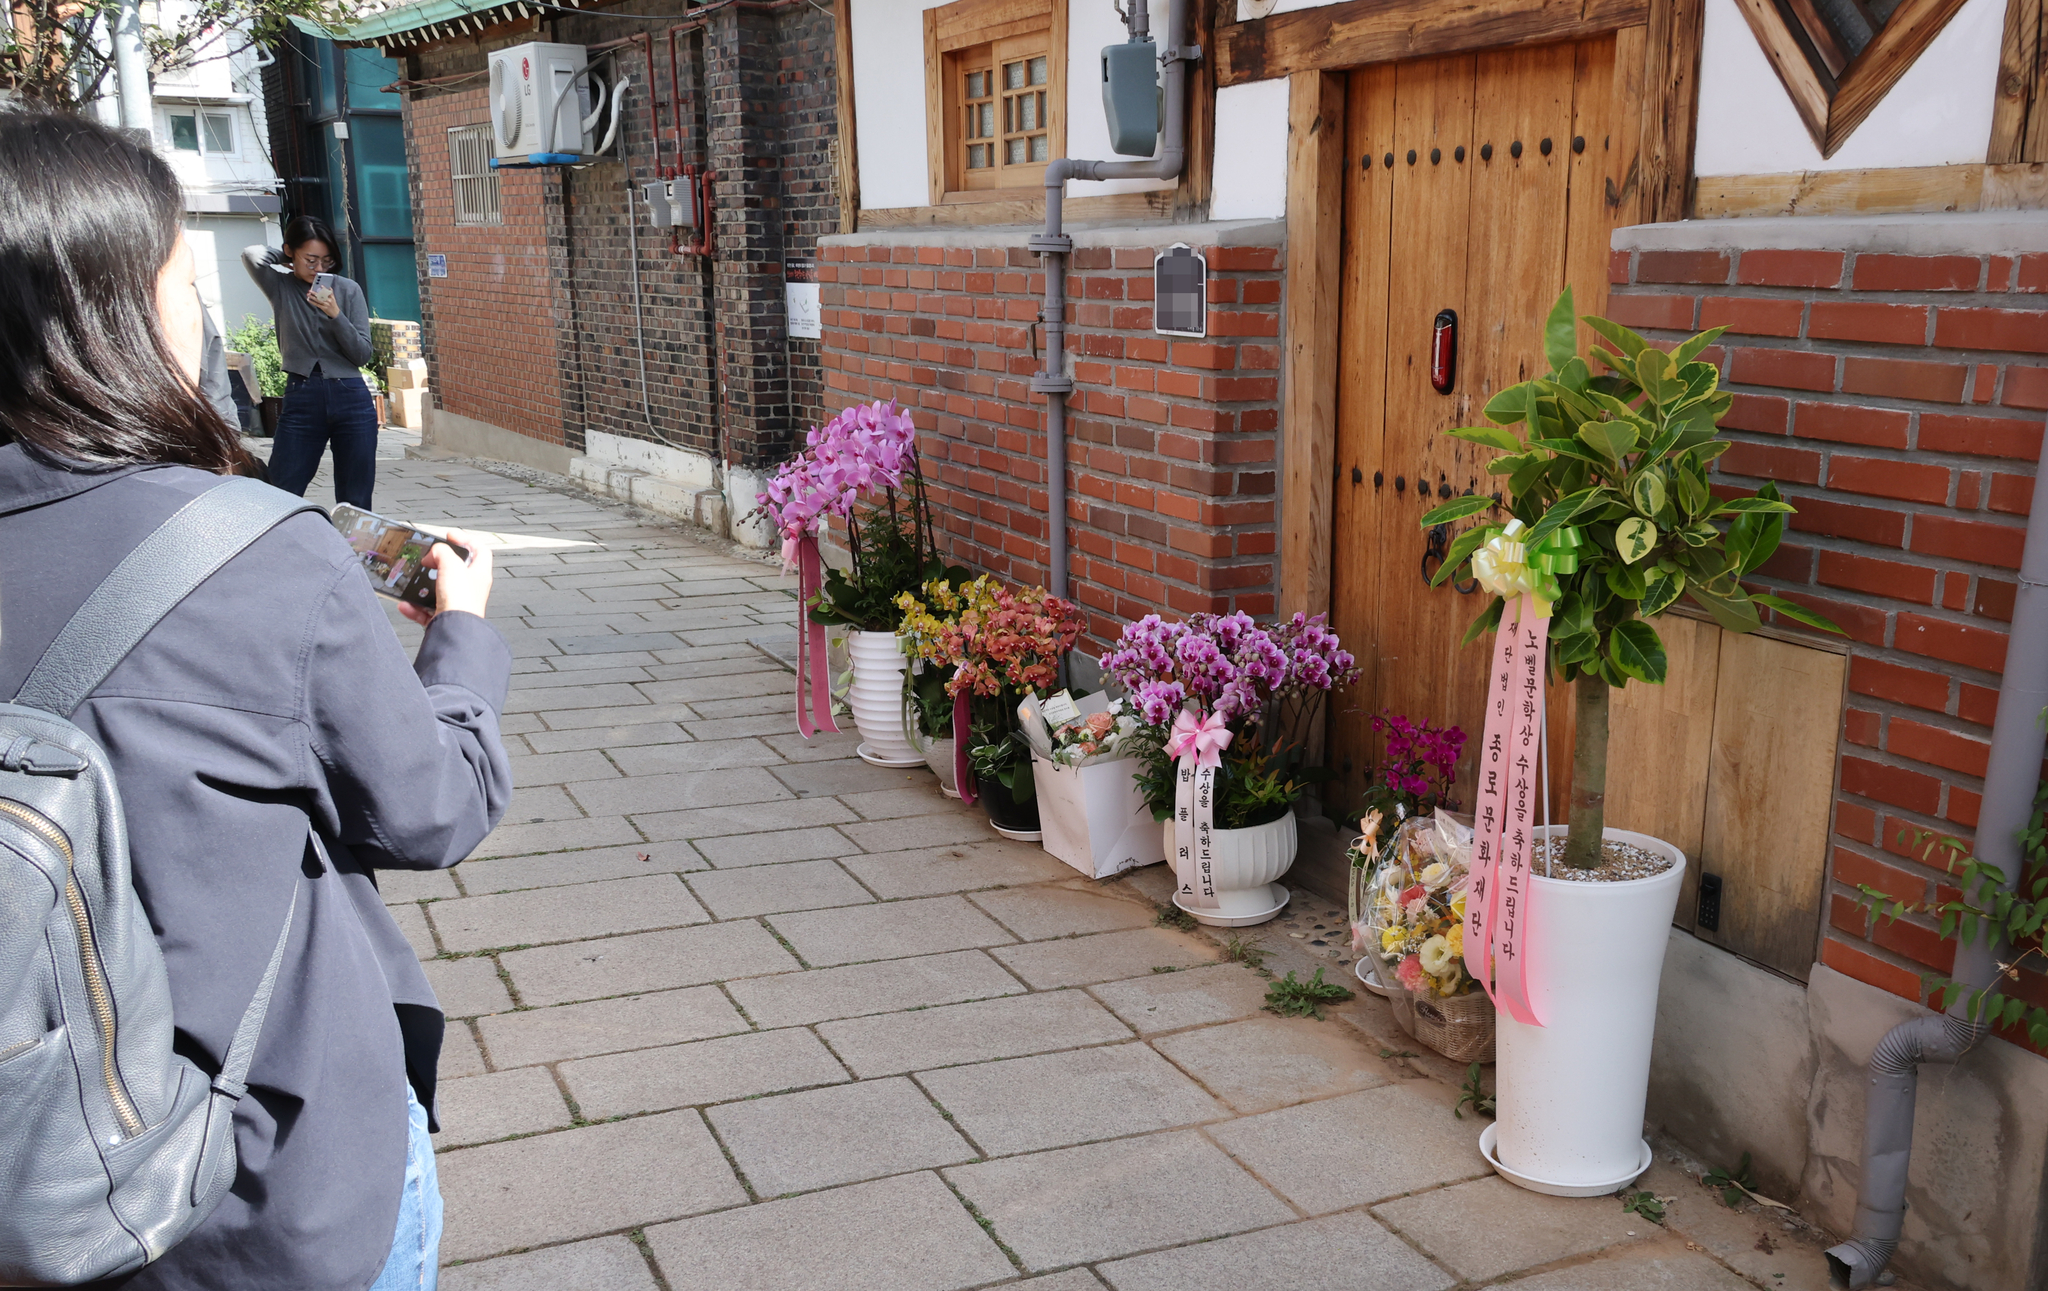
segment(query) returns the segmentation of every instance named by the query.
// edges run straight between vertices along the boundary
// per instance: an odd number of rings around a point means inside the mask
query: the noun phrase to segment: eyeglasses
[[[332,257],[317,257],[306,255],[300,255],[292,257],[292,264],[322,270],[329,270],[335,267],[337,261]]]

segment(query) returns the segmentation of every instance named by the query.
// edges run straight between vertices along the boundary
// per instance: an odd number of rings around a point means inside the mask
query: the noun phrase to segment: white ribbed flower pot
[[[848,635],[854,680],[846,698],[862,740],[857,752],[862,759],[872,764],[891,767],[924,766],[924,756],[907,740],[904,725],[903,677],[908,661],[901,650],[899,638],[894,632],[854,631]]]
[[[1203,925],[1223,927],[1251,926],[1275,918],[1292,896],[1277,880],[1292,866],[1298,847],[1298,829],[1292,810],[1276,821],[1243,829],[1214,831],[1212,849],[1216,875],[1218,906],[1214,908],[1188,906],[1177,895],[1174,903]],[[1164,822],[1164,846],[1169,862],[1177,853],[1174,823]]]
[[[938,778],[943,794],[948,797],[958,798],[960,794],[956,782],[955,767],[956,741],[950,737],[927,742],[924,754],[925,763]]]
[[[1481,1150],[1504,1178],[1531,1190],[1558,1196],[1595,1196],[1613,1192],[1640,1176],[1652,1160],[1642,1132],[1661,973],[1686,861],[1680,849],[1648,835],[1608,828],[1604,836],[1671,856],[1673,865],[1653,877],[1618,883],[1591,883],[1535,876],[1527,920],[1527,969],[1539,1028],[1516,1022],[1504,1008],[1497,1017],[1498,1118],[1482,1133]],[[1562,835],[1567,827],[1554,824],[1547,831]]]

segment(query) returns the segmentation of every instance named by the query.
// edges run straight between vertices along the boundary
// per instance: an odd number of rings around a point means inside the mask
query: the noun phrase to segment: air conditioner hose
[[[615,140],[620,120],[622,103],[631,82],[630,75],[622,78],[611,97],[612,112],[610,121],[604,138],[595,151],[600,155],[609,152]]]
[[[580,132],[587,133],[602,119],[606,105],[607,87],[604,79],[593,72],[588,77],[597,90],[597,101],[591,112],[580,121]]]

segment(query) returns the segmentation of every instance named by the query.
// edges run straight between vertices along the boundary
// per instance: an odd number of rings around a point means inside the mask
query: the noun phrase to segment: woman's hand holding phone
[[[492,581],[491,549],[475,535],[463,530],[449,529],[444,534],[446,541],[435,543],[421,563],[435,571],[436,609],[430,613],[408,602],[401,602],[400,610],[408,619],[423,624],[429,623],[435,613],[453,610],[464,611],[484,618]],[[467,562],[449,546],[450,541],[467,549],[470,554]]]
[[[339,317],[340,307],[332,285],[330,275],[323,273],[317,276],[315,286],[307,292],[306,297],[309,304],[331,318]]]

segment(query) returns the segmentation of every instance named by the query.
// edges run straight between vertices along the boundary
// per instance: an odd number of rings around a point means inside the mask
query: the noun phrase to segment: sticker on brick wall
[[[822,336],[819,286],[816,262],[810,259],[794,259],[785,261],[787,335],[792,339],[816,339]]]
[[[446,278],[448,274],[447,256],[444,254],[434,253],[427,256],[428,277],[433,278]]]
[[[1155,333],[1196,337],[1206,337],[1206,259],[1186,244],[1178,243],[1154,258]]]

